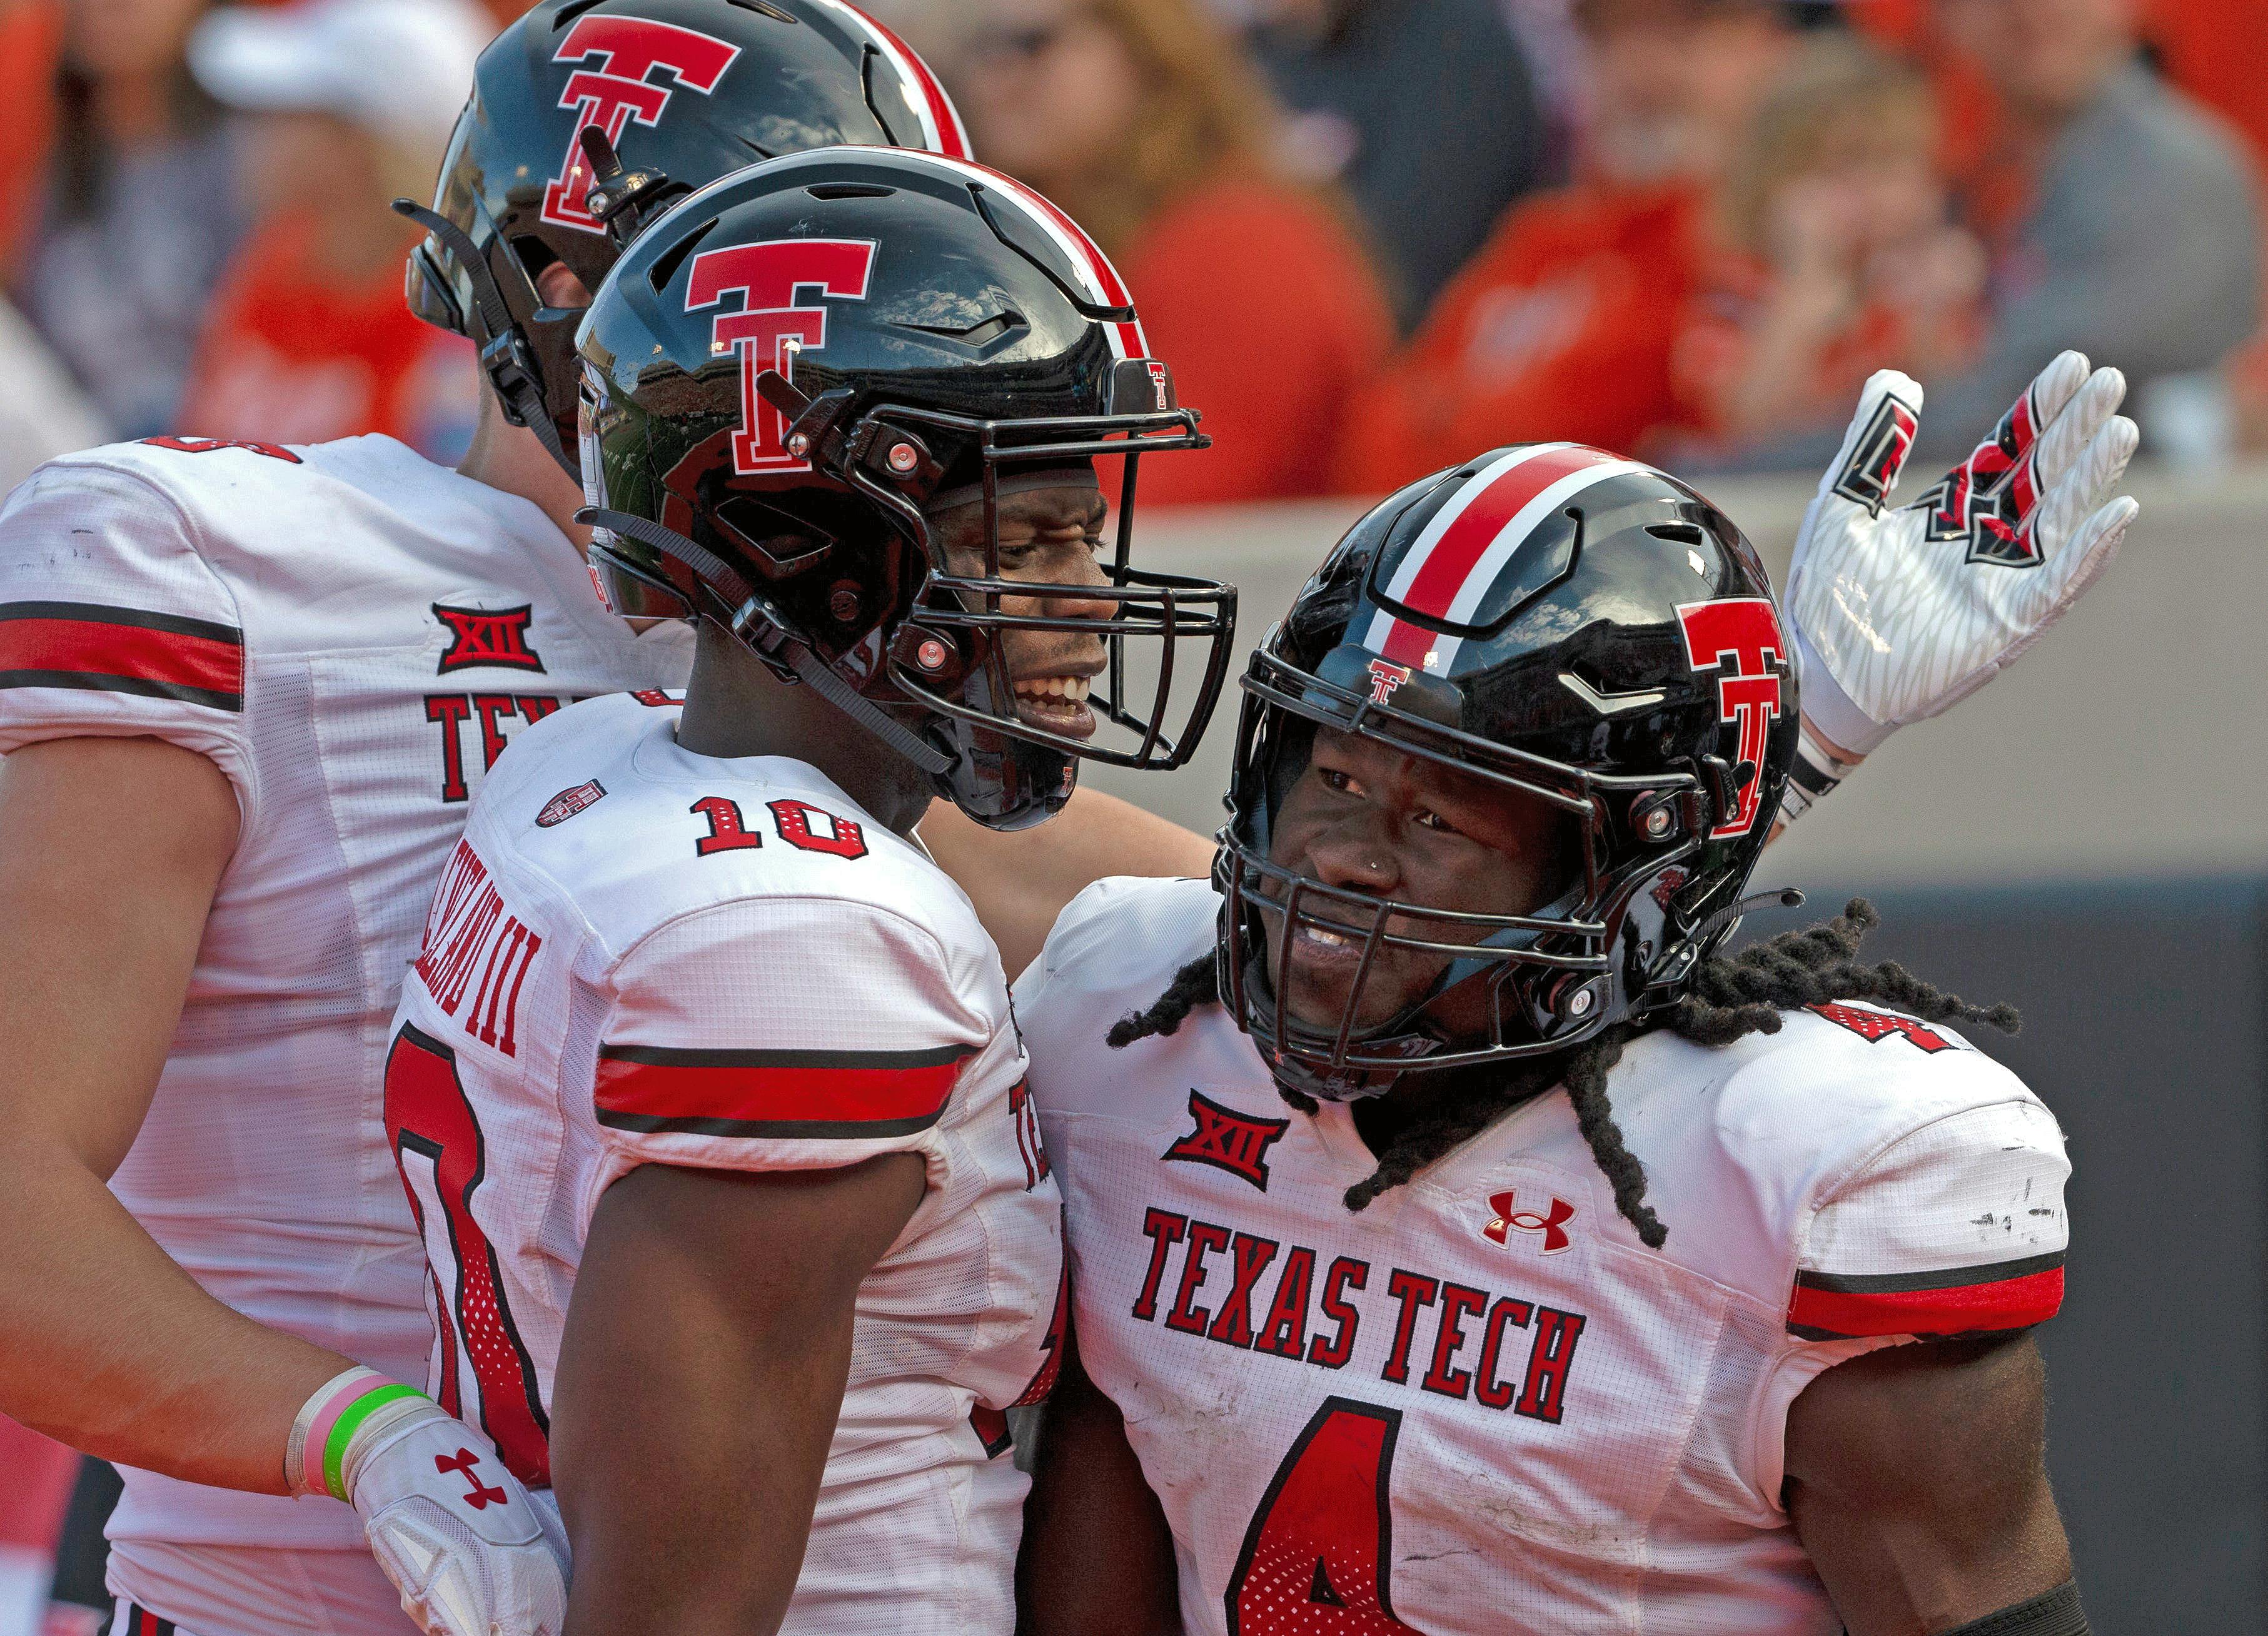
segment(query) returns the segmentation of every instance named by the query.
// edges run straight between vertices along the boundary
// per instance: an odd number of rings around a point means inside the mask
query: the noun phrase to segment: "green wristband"
[[[323,1447],[322,1465],[324,1489],[335,1498],[345,1502],[350,1500],[342,1475],[345,1453],[353,1438],[376,1411],[404,1398],[423,1396],[416,1389],[399,1383],[390,1383],[365,1394],[343,1410],[334,1423]]]

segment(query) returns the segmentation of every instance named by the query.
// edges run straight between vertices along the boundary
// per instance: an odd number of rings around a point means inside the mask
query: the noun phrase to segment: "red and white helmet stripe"
[[[841,14],[857,31],[865,35],[901,78],[923,123],[923,145],[931,151],[957,159],[970,159],[973,151],[965,125],[949,95],[925,61],[889,28],[843,0],[814,0],[817,4]]]
[[[1042,195],[1012,178],[981,164],[908,150],[900,151],[905,159],[942,166],[961,180],[976,182],[1021,209],[1040,232],[1060,248],[1085,288],[1086,296],[1094,305],[1133,310],[1132,293],[1105,254],[1071,217]],[[1138,319],[1106,324],[1116,358],[1147,359],[1152,354]]]
[[[1617,475],[1650,469],[1642,464],[1590,447],[1570,444],[1546,444],[1517,448],[1493,461],[1470,477],[1432,520],[1385,588],[1392,601],[1429,618],[1450,623],[1470,623],[1491,590],[1537,525],[1586,490]],[[1463,638],[1425,629],[1381,608],[1362,640],[1368,651],[1410,669],[1445,674],[1452,667]]]

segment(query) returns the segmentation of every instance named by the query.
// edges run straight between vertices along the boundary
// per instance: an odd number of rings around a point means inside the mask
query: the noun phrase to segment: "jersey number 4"
[[[459,1075],[454,1051],[412,1026],[405,1024],[388,1053],[384,1112],[388,1137],[425,1249],[434,1285],[442,1362],[438,1402],[450,1414],[476,1421],[493,1441],[508,1470],[530,1486],[549,1486],[548,1419],[541,1406],[535,1369],[512,1319],[495,1251],[471,1212],[472,1197],[485,1177],[485,1143]],[[460,1382],[462,1363],[468,1363],[480,1400],[476,1415],[467,1413]]]
[[[1416,1632],[1394,1616],[1390,1599],[1391,1529],[1388,1486],[1402,1412],[1335,1396],[1327,1400],[1300,1433],[1268,1486],[1250,1524],[1224,1598],[1229,1636],[1378,1636]]]

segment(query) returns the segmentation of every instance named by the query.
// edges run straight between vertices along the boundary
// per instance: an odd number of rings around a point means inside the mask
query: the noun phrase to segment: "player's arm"
[[[1871,1353],[1824,1372],[1801,1393],[1788,1415],[1785,1500],[1794,1527],[1852,1636],[1901,1636],[1951,1632],[2037,1601],[2036,1622],[1992,1626],[2031,1636],[2074,1636],[2086,1629],[2072,1589],[2073,1563],[2044,1466],[2045,1389],[2043,1363],[2029,1336],[1912,1344]]]
[[[1803,520],[1784,602],[1800,658],[1803,732],[1797,764],[1778,817],[1784,825],[1825,797],[1896,729],[1947,711],[1987,682],[2054,627],[2110,564],[2139,511],[2137,501],[2114,493],[2139,441],[2136,424],[2117,413],[2126,383],[2116,368],[2091,369],[2082,354],[2065,351],[2045,368],[1968,460],[1905,507],[1887,509],[1918,431],[1924,394],[1918,382],[1893,370],[1869,380],[1843,445]]]
[[[761,1636],[777,1628],[797,1580],[848,1372],[858,1285],[909,1220],[923,1194],[925,1168],[918,1154],[895,1152],[845,1169],[743,1174],[644,1166],[608,1189],[595,1212],[568,1317],[551,1411],[554,1482],[572,1543],[575,1570],[566,1627],[569,1635]]]
[[[1079,1361],[1074,1336],[1067,1332],[1058,1382],[1046,1405],[1017,1573],[1019,1636],[1177,1636],[1181,1630],[1174,1546],[1161,1507],[1147,1484],[1116,1406],[1092,1382]]]
[[[1003,968],[1012,979],[1037,957],[1064,907],[1094,881],[1114,876],[1202,877],[1211,868],[1214,849],[1211,841],[1113,796],[1082,788],[1055,818],[1035,829],[1005,835],[983,828],[942,800],[933,806],[920,825],[920,835],[938,861],[968,895],[1001,952]]]
[[[178,1021],[212,899],[239,840],[239,802],[225,775],[206,756],[154,738],[65,738],[26,745],[0,761],[0,1411],[83,1451],[188,1480],[261,1492],[285,1492],[284,1455],[295,1417],[311,1393],[351,1365],[331,1352],[253,1323],[209,1295],[160,1249],[106,1187],[145,1117]]]
[[[970,1063],[992,1045],[1003,1023],[978,987],[976,931],[955,903],[950,932],[924,914],[920,896],[943,899],[941,885],[880,879],[852,896],[756,895],[718,903],[646,932],[615,962],[592,1096],[605,1168],[566,1320],[550,1414],[554,1483],[572,1540],[575,1570],[565,1629],[573,1636],[748,1634],[777,1628],[796,1584],[848,1375],[858,1290],[921,1204],[937,1131]],[[885,868],[870,859],[843,860],[846,872]]]
[[[410,1389],[291,1335],[254,1323],[210,1295],[158,1247],[106,1186],[144,1124],[179,1021],[216,892],[258,809],[245,708],[244,639],[232,596],[198,553],[175,497],[125,470],[77,463],[45,468],[11,497],[0,520],[0,671],[12,672],[0,696],[0,1411],[92,1454],[187,1480],[266,1494],[327,1494],[354,1504],[413,1618],[437,1636],[489,1636],[490,1613],[563,1600],[559,1571],[523,1492],[490,1458],[482,1481],[504,1499],[462,1519],[465,1485],[434,1468],[434,1455],[489,1450],[485,1440]]]

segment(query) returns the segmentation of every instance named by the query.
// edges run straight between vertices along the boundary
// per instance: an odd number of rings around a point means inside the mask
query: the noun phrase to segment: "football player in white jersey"
[[[839,148],[770,162],[694,194],[645,229],[599,291],[582,333],[594,556],[621,608],[695,617],[701,643],[685,703],[625,696],[576,705],[519,739],[483,787],[433,906],[390,1050],[386,1116],[437,1280],[438,1399],[494,1430],[511,1471],[563,1512],[575,1546],[569,1628],[609,1632],[1008,1632],[1025,1479],[1007,1456],[1004,1410],[1048,1389],[1064,1317],[1059,1202],[1025,1094],[1026,1060],[999,956],[967,898],[912,836],[936,794],[985,826],[1019,831],[1064,806],[1083,758],[1170,770],[1195,746],[1226,675],[1233,592],[1127,564],[1137,467],[1203,444],[1109,264],[1066,217],[1004,176],[930,153]],[[1094,461],[1126,448],[1116,555],[1098,560],[1108,506]],[[1126,675],[1194,678],[1133,690]]]
[[[494,390],[472,458],[450,472],[379,438],[297,449],[170,438],[59,461],[17,492],[0,524],[0,1409],[127,1468],[111,1569],[122,1627],[219,1636],[404,1632],[403,1602],[431,1630],[556,1629],[562,1591],[534,1517],[479,1434],[398,1383],[423,1382],[431,1343],[424,1264],[379,1116],[387,1028],[429,897],[484,775],[512,737],[582,696],[682,685],[692,644],[683,628],[630,628],[602,606],[575,541],[573,321],[616,252],[591,207],[586,127],[688,187],[747,163],[752,146],[844,139],[963,150],[958,120],[919,61],[839,0],[741,6],[725,0],[548,0],[489,50],[442,182],[438,232],[411,273],[420,310],[480,343]]]
[[[1565,444],[1502,449],[1394,496],[1343,541],[1255,657],[1214,881],[1103,881],[1072,904],[1015,994],[1074,1264],[1072,1357],[1048,1415],[1024,1565],[1027,1627],[1040,1632],[1819,1632],[2072,1636],[2086,1627],[2042,1456],[2043,1374],[2027,1331],[2060,1303],[2068,1164],[2053,1116],[1952,1023],[2013,1024],[1856,954],[1871,910],[1722,955],[1798,757],[1831,778],[1813,695],[1850,751],[1970,691],[2041,632],[2108,561],[2135,509],[2110,493],[2134,445],[2116,374],[2066,354],[1971,459],[1913,507],[1884,513],[1921,400],[1911,380],[1878,377],[1806,527],[1787,623],[1747,541],[1690,487],[1640,464]]]

